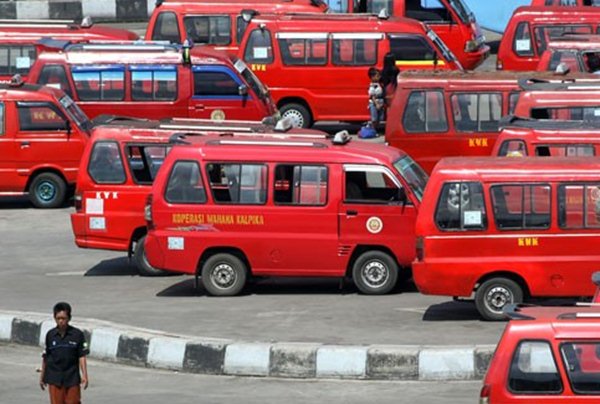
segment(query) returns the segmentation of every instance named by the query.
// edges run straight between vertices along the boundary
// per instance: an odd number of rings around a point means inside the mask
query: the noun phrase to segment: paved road
[[[263,280],[249,287],[242,296],[227,298],[208,298],[202,290],[194,291],[192,277],[174,276],[158,278],[145,278],[137,276],[124,255],[117,252],[78,249],[73,242],[69,218],[72,208],[42,210],[30,208],[26,201],[0,201],[0,309],[48,312],[57,300],[67,300],[73,304],[75,316],[95,318],[175,333],[256,341],[287,341],[355,344],[496,344],[505,324],[481,321],[472,304],[453,302],[450,298],[421,296],[412,285],[405,285],[392,294],[384,296],[362,296],[350,285],[339,291],[339,281],[317,279]]]
[[[83,394],[83,402],[124,404],[139,403],[149,404],[208,403],[239,403],[256,404],[285,402],[290,404],[321,403],[335,404],[394,403],[427,404],[437,402],[448,404],[462,404],[477,401],[481,382],[428,383],[422,382],[313,381],[295,380],[282,380],[263,378],[242,378],[215,376],[205,376],[122,366],[90,360],[89,364],[90,386]],[[47,393],[42,392],[37,385],[39,375],[35,372],[40,362],[40,349],[0,344],[0,403],[48,403]]]

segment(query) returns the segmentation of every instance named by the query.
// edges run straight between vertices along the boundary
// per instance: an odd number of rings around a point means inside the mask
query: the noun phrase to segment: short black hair
[[[369,78],[373,78],[376,74],[380,74],[380,71],[375,67],[370,67],[368,71],[368,76]]]
[[[71,318],[71,309],[72,311],[70,304],[69,304],[65,302],[59,302],[55,304],[53,309],[54,317],[56,317],[56,316],[59,312],[64,311],[66,312],[69,319]]]

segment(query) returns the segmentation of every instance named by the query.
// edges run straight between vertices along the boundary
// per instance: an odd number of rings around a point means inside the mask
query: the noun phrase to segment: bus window
[[[600,199],[597,198],[600,193],[600,188],[597,184],[589,185],[562,185],[558,187],[558,195],[559,225],[563,228],[596,228],[600,227]]]

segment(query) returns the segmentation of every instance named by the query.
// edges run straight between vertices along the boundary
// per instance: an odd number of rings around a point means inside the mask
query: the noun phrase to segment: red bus
[[[506,305],[542,297],[570,297],[593,296],[595,289],[589,280],[600,259],[596,246],[600,238],[600,160],[588,157],[540,159],[515,159],[494,157],[478,158],[450,158],[440,161],[434,170],[424,194],[416,225],[417,245],[417,258],[413,264],[413,279],[421,293],[474,299],[476,308],[485,320],[503,319],[503,310]]]

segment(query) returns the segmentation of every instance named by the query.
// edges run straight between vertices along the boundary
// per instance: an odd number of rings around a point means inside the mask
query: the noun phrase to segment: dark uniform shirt
[[[44,353],[46,364],[44,376],[44,382],[52,385],[69,387],[80,384],[79,359],[89,353],[88,346],[82,331],[69,325],[63,338],[60,334],[57,328],[51,329],[46,336],[46,347]]]

